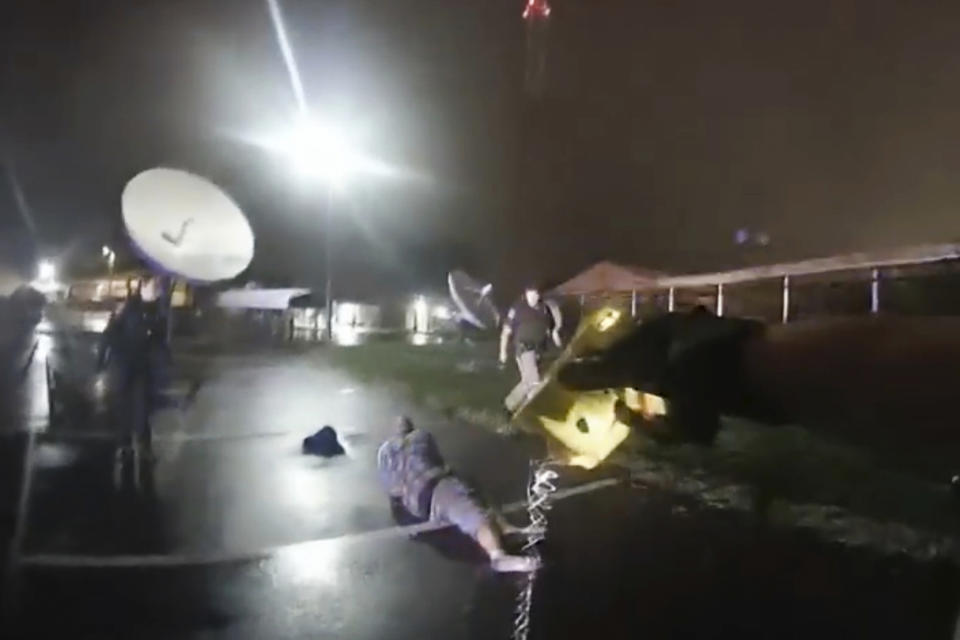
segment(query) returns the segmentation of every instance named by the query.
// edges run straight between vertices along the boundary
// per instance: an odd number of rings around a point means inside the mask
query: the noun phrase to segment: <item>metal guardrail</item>
[[[873,271],[889,267],[919,265],[960,259],[960,244],[947,244],[927,245],[874,252],[866,252],[787,263],[772,264],[715,273],[669,276],[657,279],[655,288],[662,289],[728,285],[774,279],[806,276],[847,271]]]
[[[727,312],[730,287],[734,285],[746,285],[779,281],[779,297],[780,321],[786,323],[791,319],[792,299],[799,279],[832,274],[848,274],[843,280],[849,280],[850,273],[862,273],[855,279],[869,282],[869,313],[876,314],[881,311],[881,294],[885,271],[897,268],[960,261],[960,245],[952,243],[920,246],[865,253],[859,253],[787,263],[781,263],[713,273],[659,277],[646,287],[629,291],[613,291],[597,296],[624,306],[627,299],[632,316],[636,316],[642,304],[652,299],[661,300],[666,311],[675,311],[679,306],[681,294],[698,290],[711,290],[709,294],[704,293],[701,297],[710,299],[716,313],[722,316]],[[579,299],[581,308],[586,306],[588,297],[581,295]]]

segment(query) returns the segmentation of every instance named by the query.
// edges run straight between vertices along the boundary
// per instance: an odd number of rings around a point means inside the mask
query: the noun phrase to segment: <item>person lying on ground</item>
[[[477,542],[490,558],[492,569],[501,572],[527,572],[538,569],[538,561],[531,557],[511,555],[505,553],[500,535],[518,533],[522,530],[508,523],[499,513],[485,508],[471,489],[447,467],[431,434],[423,429],[416,429],[409,418],[401,416],[397,421],[396,434],[384,442],[378,450],[377,463],[381,480],[388,494],[399,502],[414,517],[445,525],[454,525]]]

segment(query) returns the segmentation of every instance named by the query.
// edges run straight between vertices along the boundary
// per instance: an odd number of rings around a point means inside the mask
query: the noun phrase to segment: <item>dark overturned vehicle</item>
[[[545,415],[552,419],[565,416],[577,432],[586,435],[592,427],[589,412],[575,408],[589,393],[606,393],[616,418],[661,440],[680,440],[711,444],[721,427],[721,416],[742,417],[768,426],[793,423],[859,442],[952,443],[960,440],[955,422],[955,401],[960,375],[960,319],[949,317],[892,317],[846,318],[771,325],[758,320],[718,317],[702,306],[689,311],[667,313],[636,322],[615,309],[602,309],[586,319],[568,349],[551,370],[550,381],[568,394],[561,398],[546,387],[517,414],[522,424]],[[550,400],[571,405],[548,407]],[[661,405],[650,410],[651,397]]]

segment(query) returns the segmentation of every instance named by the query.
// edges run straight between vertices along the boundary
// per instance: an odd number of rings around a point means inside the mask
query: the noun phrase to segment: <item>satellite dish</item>
[[[448,273],[448,284],[451,296],[458,308],[462,318],[471,324],[481,329],[490,329],[496,327],[500,321],[500,315],[491,297],[492,291],[492,284],[484,284],[474,279],[462,271],[456,270]]]
[[[253,256],[254,237],[248,221],[230,197],[210,181],[185,171],[167,168],[153,168],[140,173],[128,182],[122,193],[122,215],[127,232],[138,252],[161,271],[193,281],[211,282],[233,278],[247,268]]]

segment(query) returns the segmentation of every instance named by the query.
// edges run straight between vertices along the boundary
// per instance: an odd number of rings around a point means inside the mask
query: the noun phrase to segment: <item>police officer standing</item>
[[[501,333],[499,357],[501,364],[506,364],[509,344],[512,336],[514,345],[515,356],[521,379],[514,389],[509,393],[504,402],[506,410],[512,414],[525,401],[529,394],[540,382],[539,360],[540,356],[547,346],[547,342],[550,338],[557,347],[561,346],[559,331],[561,326],[560,314],[556,306],[545,302],[542,298],[539,286],[531,285],[525,288],[523,298],[509,310]]]
[[[121,442],[118,455],[130,455],[137,443],[147,458],[152,457],[151,446],[150,415],[153,408],[158,361],[155,352],[162,335],[156,315],[143,300],[139,288],[132,290],[120,309],[111,319],[101,338],[98,370],[108,369],[112,391],[112,412],[115,424],[119,427]]]

